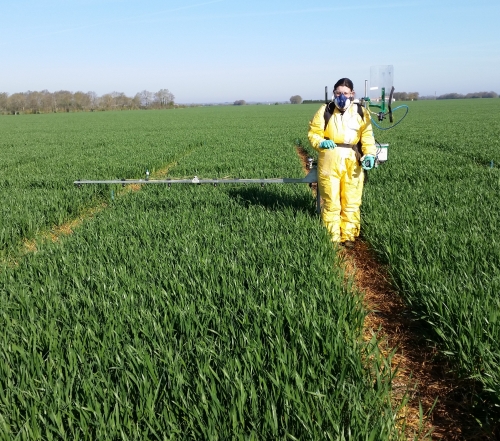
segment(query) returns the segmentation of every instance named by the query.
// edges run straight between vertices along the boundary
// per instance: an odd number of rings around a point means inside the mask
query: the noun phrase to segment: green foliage
[[[483,393],[490,402],[499,403],[500,389],[500,243],[498,239],[500,203],[498,195],[500,191],[500,128],[496,121],[500,106],[499,100],[449,101],[420,102],[412,104],[406,121],[395,130],[381,134],[390,144],[388,162],[371,173],[363,201],[363,233],[384,262],[388,263],[393,280],[412,308],[416,316],[428,323],[431,335],[443,354],[454,361],[458,375],[478,380],[483,387]]]
[[[106,203],[108,207],[83,223],[73,234],[16,260],[17,265],[4,265],[0,277],[0,439],[334,439],[396,439],[395,411],[390,401],[390,361],[381,356],[374,341],[365,343],[360,335],[365,312],[342,271],[334,248],[314,212],[314,201],[306,185],[244,186],[145,186],[138,192],[121,193],[121,186],[74,188],[72,182],[80,178],[142,178],[146,168],[154,174],[168,166],[170,177],[299,177],[303,172],[293,142],[304,134],[316,106],[246,106],[183,109],[173,111],[56,115],[2,119],[2,157],[12,165],[3,169],[5,184],[1,188],[4,203],[16,200],[31,204],[8,217],[3,212],[2,223],[12,230],[20,218],[37,219],[15,238],[7,234],[2,245],[6,256],[14,255],[23,238],[72,218],[86,207]],[[60,219],[47,216],[60,206]]]

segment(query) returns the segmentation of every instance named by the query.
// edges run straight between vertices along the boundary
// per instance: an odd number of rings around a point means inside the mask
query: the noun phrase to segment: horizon
[[[323,5],[314,7],[304,0],[291,0],[285,4],[276,0],[239,3],[226,0],[192,1],[187,4],[179,1],[97,0],[49,0],[42,4],[34,0],[21,0],[3,5],[3,33],[6,37],[0,43],[4,68],[0,74],[0,91],[8,94],[45,90],[94,91],[100,96],[118,90],[130,96],[142,90],[170,89],[179,103],[200,102],[230,102],[240,99],[255,102],[284,100],[297,94],[306,99],[322,98],[325,85],[330,89],[339,77],[350,77],[360,97],[372,66],[394,65],[394,84],[396,91],[418,92],[422,97],[452,93],[467,94],[472,89],[500,92],[500,80],[496,73],[500,68],[500,38],[496,30],[496,17],[500,16],[500,2],[481,0],[475,2],[443,0],[439,2],[409,0],[373,3],[362,0],[357,4],[348,6]]]
[[[245,105],[255,105],[259,104],[266,105],[271,105],[276,103],[281,104],[291,104],[290,99],[266,100],[246,100],[242,98],[230,101],[189,102],[179,102],[174,100],[174,105],[183,105],[187,106],[200,105],[234,105],[238,101],[243,100]],[[485,90],[481,91],[468,92],[465,94],[461,94],[456,92],[452,92],[440,95],[421,95],[417,91],[412,92],[402,91],[398,93],[418,93],[418,98],[415,100],[446,99],[441,97],[452,95],[460,95],[460,98],[448,98],[451,99],[458,99],[462,98],[466,99],[477,98],[500,98],[500,94],[494,91],[488,91]],[[12,95],[6,92],[0,91],[0,94],[5,93],[9,96],[17,94],[40,93],[47,92],[50,94],[61,92],[68,92],[72,94],[80,93],[87,94],[96,93],[93,91],[86,92],[82,91],[73,91],[63,90],[63,89],[51,91],[47,89],[43,89],[38,91],[34,90],[29,90],[22,92],[14,92]],[[468,97],[467,95],[479,94],[482,93],[493,93],[499,95],[496,97]],[[302,97],[302,102],[324,102],[324,95],[323,98],[306,98]],[[117,91],[106,93],[96,97],[100,100],[104,95],[109,95],[113,93],[122,93]],[[131,99],[140,93],[139,91],[135,94],[130,96],[124,95]],[[411,99],[404,100],[398,99],[394,99],[394,101],[408,101]]]

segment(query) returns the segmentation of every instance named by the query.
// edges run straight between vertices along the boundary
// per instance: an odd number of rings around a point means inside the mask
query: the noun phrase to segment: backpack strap
[[[333,101],[326,104],[324,115],[325,124],[324,125],[324,130],[326,130],[329,121],[335,109],[335,105]],[[356,154],[356,158],[359,163],[362,156],[363,156],[362,149],[362,144],[360,140],[357,144],[352,146],[352,148]],[[358,103],[352,103],[357,105],[357,112],[363,121],[365,116],[362,106]]]
[[[335,105],[333,101],[332,101],[326,104],[324,115],[325,124],[324,125],[324,130],[326,130],[326,128],[330,119],[333,114],[335,109]],[[363,121],[364,120],[365,114],[364,114],[362,106],[358,103],[352,103],[356,105],[357,105],[357,112]]]
[[[335,108],[335,104],[332,102],[328,102],[325,108],[324,115],[325,124],[324,122],[324,130],[326,130],[326,128],[331,117],[333,113]]]

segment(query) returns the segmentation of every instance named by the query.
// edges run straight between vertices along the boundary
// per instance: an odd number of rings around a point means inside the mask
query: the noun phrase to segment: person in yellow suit
[[[360,232],[360,210],[364,180],[364,170],[370,170],[375,164],[376,147],[368,111],[354,100],[355,94],[352,81],[347,78],[342,78],[334,85],[333,101],[328,104],[324,104],[315,114],[309,125],[308,138],[313,148],[319,152],[318,159],[318,187],[323,203],[321,217],[323,222],[330,234],[333,242],[352,248]]]

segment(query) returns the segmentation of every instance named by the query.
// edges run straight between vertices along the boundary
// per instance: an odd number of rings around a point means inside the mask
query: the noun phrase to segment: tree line
[[[393,95],[393,99],[397,101],[411,101],[418,100],[419,98],[419,93],[417,92],[394,92]]]
[[[419,96],[419,92],[412,92],[408,93],[404,92],[395,92],[392,97],[397,101],[408,101],[422,99],[420,100],[439,99],[458,99],[481,98],[497,98],[500,96],[496,93],[492,91],[488,92],[477,92],[464,94],[454,93],[450,93],[437,96]]]
[[[469,93],[465,95],[460,94],[456,93],[451,93],[438,96],[436,99],[458,99],[479,98],[498,98],[498,94],[492,91],[488,92],[479,92]]]
[[[419,92],[394,92],[393,99],[397,101],[414,101],[418,100],[451,99],[485,98],[497,98],[500,96],[496,93],[491,91],[489,92],[477,92],[464,94],[452,93],[445,94],[438,96],[420,96]],[[301,100],[300,96],[294,96],[289,99],[293,103],[301,102],[305,104],[312,103],[321,103],[325,100]],[[297,97],[302,101],[295,101]],[[389,97],[386,93],[386,99]]]
[[[122,92],[113,92],[99,96],[94,92],[72,92],[64,90],[53,92],[47,90],[16,93],[10,95],[4,92],[0,92],[0,113],[16,114],[21,113],[30,114],[60,112],[95,111],[114,110],[151,109],[171,108],[175,105],[175,96],[167,89],[162,89],[155,93],[145,90],[139,92],[133,97],[128,97]]]

